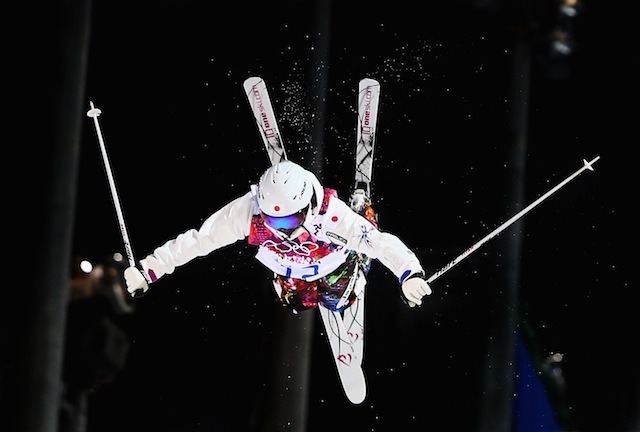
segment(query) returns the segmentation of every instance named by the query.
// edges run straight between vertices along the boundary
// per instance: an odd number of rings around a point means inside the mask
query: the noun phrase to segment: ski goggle
[[[285,216],[272,216],[262,213],[262,217],[265,222],[271,227],[277,230],[293,230],[298,227],[304,222],[308,208],[309,207],[305,207],[305,208],[293,214]]]

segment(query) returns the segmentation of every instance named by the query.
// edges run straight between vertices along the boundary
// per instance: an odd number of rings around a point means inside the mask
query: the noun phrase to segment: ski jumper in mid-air
[[[246,240],[257,247],[256,259],[274,273],[273,284],[281,303],[296,313],[319,307],[333,313],[343,313],[347,309],[353,307],[359,297],[363,295],[371,259],[377,259],[396,276],[401,286],[401,291],[410,306],[421,305],[422,297],[431,293],[418,258],[396,235],[378,230],[370,204],[364,206],[366,217],[358,213],[338,197],[335,190],[322,187],[314,174],[291,161],[283,161],[267,169],[257,185],[252,185],[247,193],[233,200],[208,217],[199,229],[191,229],[168,241],[139,262],[139,267],[129,267],[124,271],[128,289],[132,294],[138,290],[146,291],[150,284],[192,260],[240,240]],[[361,358],[361,353],[354,352],[349,354]],[[363,305],[353,313],[362,312]]]
[[[198,229],[191,229],[166,242],[133,266],[128,267],[124,273],[128,291],[133,295],[146,292],[151,284],[198,257],[204,256],[242,239],[257,247],[256,259],[273,273],[273,285],[278,301],[295,313],[318,308],[323,320],[344,390],[351,403],[361,403],[366,395],[366,386],[361,366],[364,336],[364,302],[366,279],[372,260],[378,260],[397,277],[404,301],[412,307],[421,305],[423,297],[431,293],[420,261],[407,245],[395,235],[379,229],[369,198],[363,190],[355,190],[349,205],[339,197],[336,190],[323,186],[312,172],[289,160],[282,160],[269,167],[244,195],[234,199],[210,215]]]
[[[190,229],[156,249],[153,253],[140,261],[140,269],[134,267],[127,272],[141,274],[128,288],[132,292],[140,288],[147,289],[148,285],[197,257],[205,256],[218,249],[243,239],[259,248],[255,258],[274,273],[274,288],[283,304],[296,313],[321,305],[329,310],[342,312],[353,303],[366,283],[365,278],[371,259],[379,259],[404,285],[402,290],[408,301],[419,305],[428,291],[423,269],[415,254],[395,235],[377,229],[372,208],[365,206],[370,219],[357,213],[338,197],[335,190],[322,187],[314,174],[291,161],[285,161],[268,168],[257,185],[252,185],[247,193],[233,200],[211,215],[199,229]]]

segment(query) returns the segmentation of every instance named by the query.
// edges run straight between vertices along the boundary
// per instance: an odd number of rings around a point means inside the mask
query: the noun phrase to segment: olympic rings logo
[[[289,241],[285,241],[277,243],[272,240],[267,240],[261,245],[270,249],[274,249],[282,253],[287,254],[294,251],[297,255],[308,256],[313,252],[319,249],[319,245],[313,242],[306,241],[299,244],[294,242]]]

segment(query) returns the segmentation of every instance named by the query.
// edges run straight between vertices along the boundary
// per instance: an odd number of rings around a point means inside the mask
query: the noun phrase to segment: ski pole
[[[496,236],[505,229],[536,206],[587,169],[593,171],[593,164],[600,159],[600,155],[588,162],[583,158],[583,166],[536,200],[523,209],[490,233],[447,264],[428,278],[426,283],[430,283],[441,276],[468,256],[488,241]]]
[[[111,193],[115,208],[124,245],[126,253],[130,266],[134,267],[136,266],[135,261],[123,215],[120,202],[111,168],[98,118],[102,111],[94,106],[93,102],[90,102],[91,109],[87,112],[87,116],[93,119],[93,121],[100,147],[101,152],[110,188]]]

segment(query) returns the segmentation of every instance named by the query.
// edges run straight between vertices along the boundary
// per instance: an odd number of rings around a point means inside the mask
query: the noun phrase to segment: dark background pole
[[[39,13],[32,13],[23,28],[30,34],[18,35],[10,43],[20,49],[15,61],[11,61],[11,70],[18,71],[17,83],[24,83],[11,91],[19,93],[17,104],[12,106],[12,112],[27,124],[19,129],[20,122],[12,124],[19,136],[17,145],[18,157],[10,164],[20,172],[19,181],[11,183],[12,192],[17,193],[14,207],[17,213],[24,215],[10,232],[12,239],[18,229],[20,234],[15,244],[26,247],[16,252],[21,282],[6,290],[2,330],[1,406],[5,413],[0,416],[0,428],[6,431],[25,432],[53,432],[58,430],[58,418],[63,385],[61,380],[65,325],[70,277],[72,238],[82,118],[84,111],[84,94],[90,26],[91,1],[87,0],[72,0],[36,5]]]

